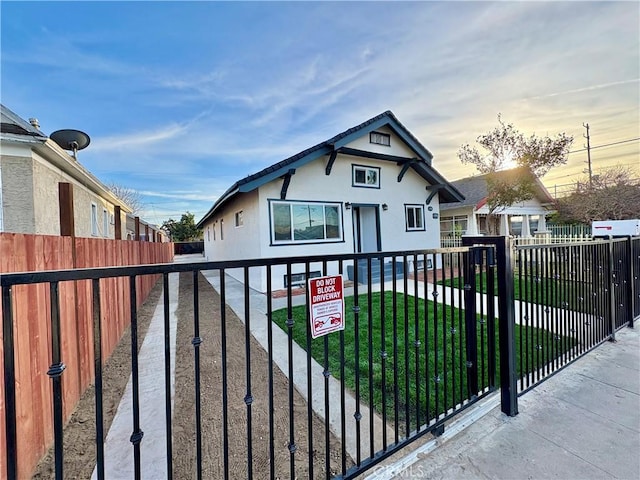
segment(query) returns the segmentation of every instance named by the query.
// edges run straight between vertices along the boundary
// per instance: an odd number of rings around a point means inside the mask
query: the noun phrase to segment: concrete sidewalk
[[[467,417],[479,415],[472,411],[457,420],[445,430],[445,435],[411,451],[411,447],[406,448],[408,455],[396,463],[378,466],[367,479],[412,478],[447,479],[636,479],[640,478],[640,331],[636,325],[635,329],[625,328],[617,333],[617,342],[604,344],[519,398],[519,414],[513,418],[505,416],[498,405],[455,436],[447,433],[457,431],[456,423],[471,423]]]
[[[141,346],[138,357],[140,414],[140,428],[145,434],[140,446],[141,450],[141,468],[144,478],[167,478],[165,400],[164,353],[164,290],[158,301],[150,324]],[[133,430],[132,421],[133,416],[132,381],[130,376],[124,393],[112,422],[105,441],[105,479],[125,479],[134,477],[134,468],[133,449],[130,439]],[[175,357],[179,279],[178,274],[172,272],[169,276],[170,351],[171,361],[171,399],[173,408]],[[195,261],[191,259],[176,259],[176,264]],[[97,471],[94,467],[92,479],[97,479]]]

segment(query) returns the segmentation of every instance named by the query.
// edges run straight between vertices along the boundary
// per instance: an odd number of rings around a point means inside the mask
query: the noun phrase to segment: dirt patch
[[[224,466],[222,407],[222,344],[220,316],[220,297],[201,274],[198,283],[199,293],[200,337],[203,341],[200,350],[202,450],[203,478],[222,478]],[[277,367],[273,365],[273,431],[269,427],[269,409],[268,356],[255,339],[250,336],[251,374],[251,439],[253,478],[268,477],[270,465],[269,439],[273,437],[275,474],[277,478],[290,478],[291,455],[289,448],[290,419],[289,410],[289,382]],[[193,330],[193,277],[191,273],[182,273],[180,279],[176,356],[175,401],[173,412],[173,451],[174,479],[196,478],[195,389]],[[230,478],[247,478],[248,468],[247,394],[245,326],[228,306],[226,310],[226,361],[228,437],[228,461]],[[64,431],[64,478],[90,478],[95,465],[95,404],[94,389],[91,385],[81,398]],[[292,398],[295,451],[294,458],[295,478],[325,478],[325,423],[312,413],[309,429],[307,404],[294,388]],[[124,335],[103,369],[103,392],[105,435],[110,427],[130,375],[130,328]],[[139,348],[141,346],[163,288],[159,281],[138,313]],[[32,478],[41,479],[54,478],[53,446],[38,466]],[[341,444],[330,434],[330,470],[333,475],[341,469]],[[313,454],[313,475],[309,475],[309,430],[312,434]],[[353,464],[347,458],[347,469]]]
[[[81,397],[64,430],[64,477],[72,479],[90,478],[95,465],[95,391],[93,383]],[[105,435],[110,427],[131,373],[131,330],[129,326],[110,357],[103,367],[103,399],[104,427]],[[142,345],[142,340],[146,334],[162,291],[162,282],[158,281],[145,302],[138,310],[137,314],[138,324],[139,350]],[[33,478],[38,479],[46,479],[55,477],[54,471],[53,448],[52,446],[36,468]]]
[[[245,402],[247,392],[245,327],[230,308],[226,307],[226,361],[228,437],[228,461],[230,478],[247,478],[248,467],[249,434],[251,439],[253,478],[268,478],[270,465],[269,440],[273,438],[275,475],[279,478],[290,478],[290,464],[289,435],[291,423],[289,413],[289,382],[277,367],[273,365],[273,429],[269,429],[269,411],[268,355],[253,337],[249,336],[251,381],[251,429],[248,433],[248,408]],[[200,350],[202,421],[202,454],[203,478],[222,478],[224,469],[223,438],[223,372],[222,365],[221,308],[219,295],[200,274],[199,279],[199,299],[200,336],[203,341]],[[196,464],[194,356],[193,337],[193,290],[191,274],[180,274],[179,320],[177,337],[176,392],[174,415],[174,478],[195,478]],[[313,475],[310,475],[308,442],[309,438],[308,409],[305,400],[294,389],[292,400],[294,413],[293,417],[295,474],[296,478],[326,478],[325,461],[325,424],[312,412]],[[335,474],[340,468],[340,443],[330,434],[330,471]]]

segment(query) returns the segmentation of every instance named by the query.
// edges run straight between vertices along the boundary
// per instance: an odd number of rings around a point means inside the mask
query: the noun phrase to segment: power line
[[[590,146],[589,148],[585,148],[568,152],[569,154],[574,153],[576,153],[584,151],[588,151],[589,149],[593,150],[593,149],[606,147],[621,144],[632,142],[640,140],[640,136],[635,138],[629,139],[616,142],[612,142],[612,143],[595,146]]]

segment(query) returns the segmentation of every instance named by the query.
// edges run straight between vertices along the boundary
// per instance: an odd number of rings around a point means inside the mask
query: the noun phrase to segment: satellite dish
[[[73,156],[77,159],[77,151],[86,148],[90,142],[90,137],[82,131],[70,129],[54,131],[50,136],[51,139],[62,148],[73,152]]]

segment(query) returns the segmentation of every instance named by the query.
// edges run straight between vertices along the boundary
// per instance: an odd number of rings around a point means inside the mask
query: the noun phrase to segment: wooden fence
[[[14,337],[15,347],[18,469],[20,478],[28,478],[33,469],[52,442],[53,434],[51,381],[47,375],[51,362],[51,329],[50,298],[48,284],[28,285],[13,288]],[[172,262],[173,257],[173,244],[100,239],[0,233],[0,273],[148,264]],[[60,282],[60,305],[62,358],[66,368],[62,377],[63,389],[64,419],[68,419],[81,395],[93,380],[93,331],[91,281]],[[105,361],[110,356],[130,321],[130,312],[128,278],[101,279],[102,348]],[[0,478],[5,476],[6,466],[4,382],[0,382]],[[157,276],[137,278],[137,294],[138,306],[145,300],[157,280]],[[2,332],[0,330],[0,371],[4,372]]]

